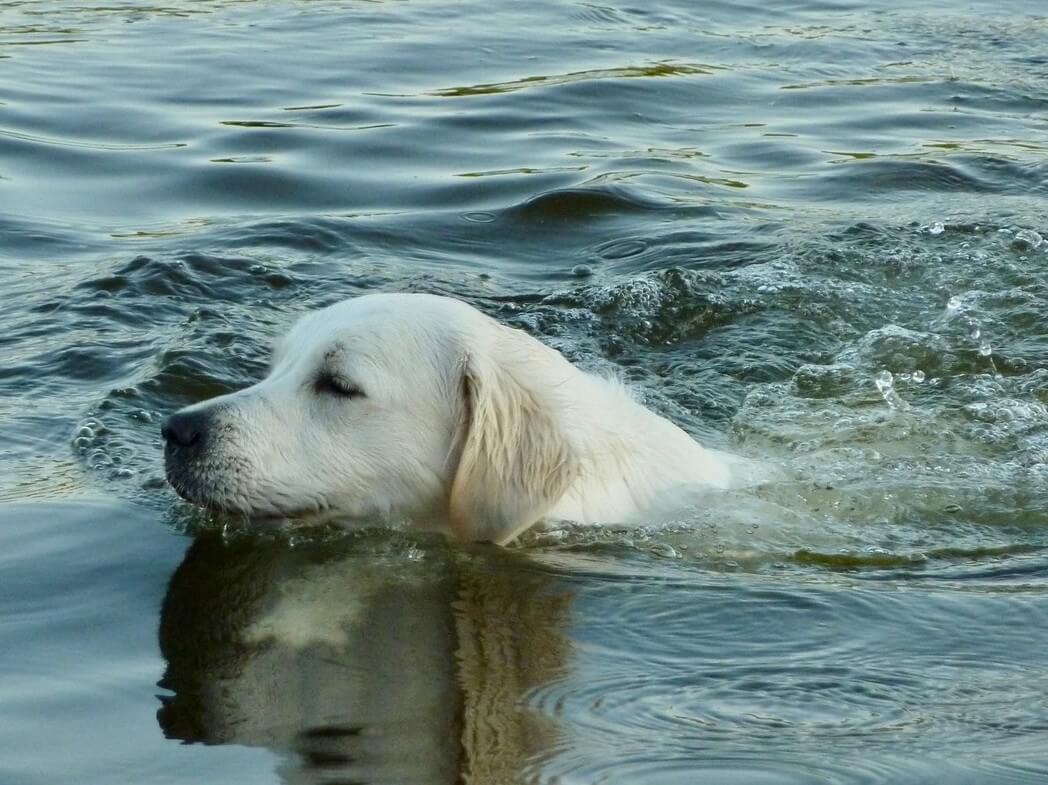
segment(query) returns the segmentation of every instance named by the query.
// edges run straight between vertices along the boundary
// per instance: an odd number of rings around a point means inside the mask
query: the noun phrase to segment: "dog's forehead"
[[[344,301],[307,315],[300,319],[279,343],[274,358],[277,362],[289,360],[298,364],[304,359],[309,364],[337,365],[366,363],[388,367],[403,363],[433,362],[443,355],[453,356],[456,352],[458,331],[455,318],[441,312],[440,304],[421,296],[414,298],[375,295]]]
[[[366,297],[334,305],[315,313],[300,323],[302,339],[314,346],[337,343],[344,347],[360,348],[370,344],[424,344],[428,341],[440,341],[446,339],[450,325],[426,308],[407,308],[397,303],[380,300],[368,302]]]

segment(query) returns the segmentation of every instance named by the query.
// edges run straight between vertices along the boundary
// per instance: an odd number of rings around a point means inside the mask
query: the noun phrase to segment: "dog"
[[[398,519],[449,533],[461,541],[506,544],[542,519],[630,525],[693,502],[709,491],[730,488],[741,459],[701,446],[680,428],[639,404],[622,383],[581,371],[558,352],[520,330],[505,326],[460,300],[427,294],[370,294],[350,299],[304,316],[275,347],[269,376],[248,388],[186,407],[162,422],[167,480],[184,499],[206,508],[258,518],[298,518],[318,515],[343,520]]]

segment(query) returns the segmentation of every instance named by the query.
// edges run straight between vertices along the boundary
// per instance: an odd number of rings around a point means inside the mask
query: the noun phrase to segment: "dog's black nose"
[[[210,417],[206,411],[200,411],[178,412],[166,418],[161,425],[161,434],[169,446],[178,446],[182,447],[199,446],[204,442],[207,433]]]

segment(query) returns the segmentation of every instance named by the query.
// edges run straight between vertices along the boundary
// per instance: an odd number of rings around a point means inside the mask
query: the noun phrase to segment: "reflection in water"
[[[189,742],[265,746],[288,756],[279,776],[287,783],[341,782],[502,783],[516,777],[531,756],[551,745],[555,729],[550,720],[521,706],[522,695],[563,672],[570,654],[564,632],[572,597],[547,576],[519,569],[519,557],[501,550],[451,551],[441,546],[385,556],[349,543],[290,548],[286,543],[228,542],[206,535],[195,542],[170,582],[161,617],[160,644],[168,665],[161,686],[175,693],[164,697],[157,717],[166,736]]]

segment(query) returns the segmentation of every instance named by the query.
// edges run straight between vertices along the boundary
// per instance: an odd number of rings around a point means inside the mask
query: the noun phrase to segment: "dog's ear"
[[[578,475],[578,463],[558,421],[567,413],[559,410],[555,401],[558,387],[572,370],[566,360],[556,352],[516,330],[500,326],[494,340],[463,359],[460,374],[459,413],[457,432],[458,463],[450,487],[449,519],[452,530],[460,540],[506,543],[545,515],[553,507]]]

